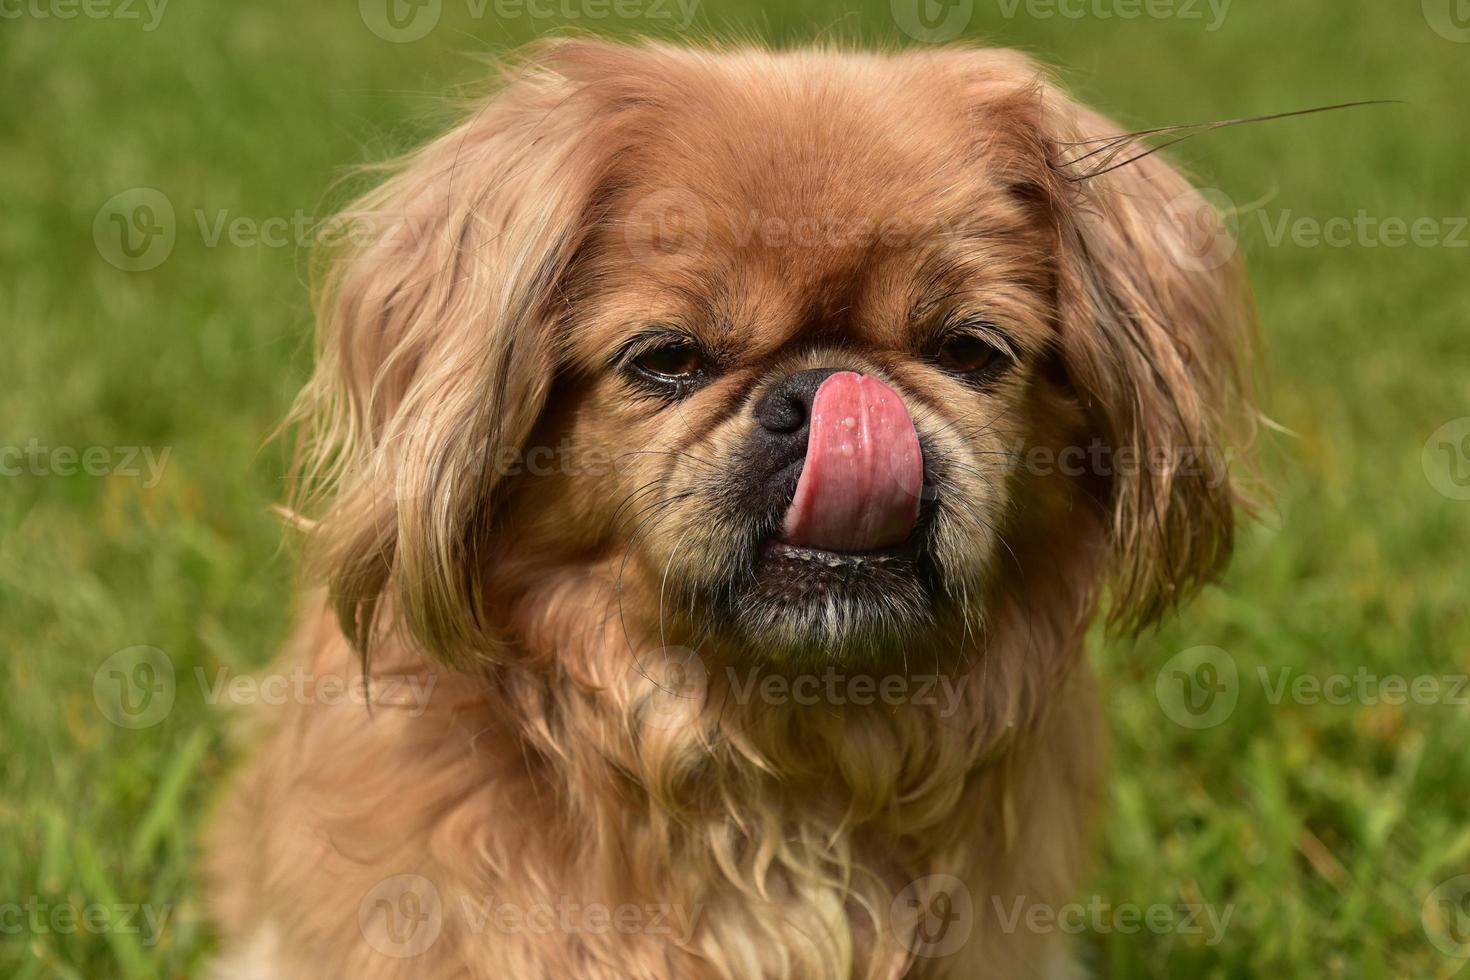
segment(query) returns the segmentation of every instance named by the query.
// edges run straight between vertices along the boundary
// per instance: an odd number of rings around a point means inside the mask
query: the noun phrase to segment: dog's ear
[[[311,520],[313,564],[326,578],[332,603],[348,636],[364,653],[382,628],[404,627],[420,645],[443,656],[495,656],[498,641],[486,626],[478,565],[507,467],[540,416],[556,367],[555,321],[559,287],[587,233],[590,209],[613,149],[598,133],[605,101],[591,97],[560,66],[578,59],[576,45],[542,49],[460,125],[401,162],[390,177],[327,226],[340,245],[328,254],[317,305],[318,335],[317,369],[296,406],[298,511]],[[582,58],[594,55],[599,45],[584,41]]]
[[[1058,346],[1062,367],[1090,423],[1086,438],[1099,443],[1097,484],[1106,500],[1113,574],[1110,622],[1117,629],[1139,628],[1156,620],[1220,571],[1231,550],[1237,506],[1249,503],[1237,484],[1254,472],[1246,455],[1255,421],[1246,370],[1254,335],[1254,312],[1242,264],[1219,211],[1186,178],[1141,140],[1109,141],[1127,131],[1071,99],[1030,60],[1011,51],[970,53],[981,65],[971,76],[983,106],[1015,148],[1012,190],[1043,210],[1056,230],[1055,272]]]

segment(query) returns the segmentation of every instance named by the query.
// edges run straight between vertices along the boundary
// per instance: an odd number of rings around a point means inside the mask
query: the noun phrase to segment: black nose
[[[759,434],[770,445],[805,446],[809,431],[811,408],[817,389],[830,376],[840,370],[836,368],[821,368],[796,372],[781,379],[771,386],[755,405],[754,414],[761,428]]]

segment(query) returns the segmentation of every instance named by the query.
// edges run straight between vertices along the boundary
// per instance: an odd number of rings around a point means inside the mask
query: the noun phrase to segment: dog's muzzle
[[[781,527],[780,539],[787,544],[836,552],[868,552],[901,544],[909,537],[918,518],[924,474],[923,456],[916,429],[901,395],[878,378],[834,369],[818,369],[793,373],[775,384],[756,404],[757,434],[767,452],[800,461],[800,473]]]

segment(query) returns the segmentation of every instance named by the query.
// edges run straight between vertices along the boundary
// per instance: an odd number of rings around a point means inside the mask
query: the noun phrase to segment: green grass
[[[0,477],[0,750],[0,906],[143,905],[168,918],[155,943],[145,922],[93,931],[44,918],[0,935],[0,975],[21,977],[194,976],[212,949],[196,883],[200,824],[230,762],[221,715],[201,699],[193,671],[246,671],[266,663],[283,633],[293,565],[267,508],[280,493],[280,452],[260,447],[309,367],[303,248],[208,244],[194,217],[324,217],[343,167],[407,147],[446,119],[440,96],[479,75],[475,58],[557,28],[556,20],[473,18],[464,0],[446,0],[438,28],[414,43],[386,43],[364,27],[355,3],[218,2],[168,5],[154,31],[139,20],[23,16],[0,20],[0,330],[0,446],[106,447],[117,470],[129,446],[170,450],[161,476],[25,474]],[[1449,977],[1464,964],[1431,943],[1420,910],[1437,883],[1470,870],[1470,708],[1451,704],[1320,703],[1270,697],[1278,673],[1437,676],[1470,671],[1470,503],[1436,493],[1421,465],[1421,447],[1441,424],[1470,414],[1470,339],[1464,319],[1470,252],[1465,246],[1333,247],[1270,240],[1276,221],[1357,216],[1445,219],[1470,214],[1465,168],[1470,47],[1432,31],[1417,2],[1233,3],[1218,30],[1191,19],[1004,16],[1011,4],[978,0],[967,33],[1025,48],[1062,67],[1079,93],[1131,125],[1159,125],[1376,97],[1406,102],[1215,133],[1182,146],[1184,163],[1236,202],[1265,202],[1239,219],[1267,335],[1266,408],[1288,430],[1270,460],[1277,510],[1245,536],[1228,579],[1152,636],[1095,650],[1113,727],[1114,764],[1101,864],[1081,897],[1118,907],[1202,903],[1231,916],[1221,942],[1181,931],[1089,929],[1080,938],[1099,973],[1114,977]],[[780,8],[708,0],[695,23],[712,34],[902,40],[883,0],[864,9],[832,3]],[[115,269],[93,244],[93,217],[112,195],[135,186],[161,190],[176,211],[177,241],[164,263],[145,273]],[[113,652],[141,645],[165,650],[179,678],[177,700],[160,724],[134,731],[109,722],[94,698],[94,675]],[[1197,731],[1171,722],[1155,693],[1157,672],[1177,652],[1204,644],[1226,649],[1237,671],[1236,708],[1221,724]],[[666,22],[583,22],[583,28],[669,31]]]

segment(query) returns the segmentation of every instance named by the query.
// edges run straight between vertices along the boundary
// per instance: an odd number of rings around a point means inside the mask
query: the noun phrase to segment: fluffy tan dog
[[[536,49],[465,122],[418,152],[346,217],[375,233],[331,262],[320,308],[320,364],[297,413],[311,552],[326,584],[306,602],[286,663],[311,681],[271,719],[214,824],[209,860],[223,976],[310,978],[1055,978],[1073,970],[1064,948],[1010,916],[1018,901],[1055,908],[1075,897],[1103,775],[1099,704],[1081,644],[1106,588],[1118,628],[1146,626],[1218,570],[1230,551],[1235,496],[1222,454],[1238,441],[1249,305],[1236,265],[1198,248],[1223,239],[1215,213],[1176,171],[1060,92],[1026,57],[999,49],[869,53],[699,49],[572,40]],[[371,677],[372,709],[326,693],[362,680]]]

